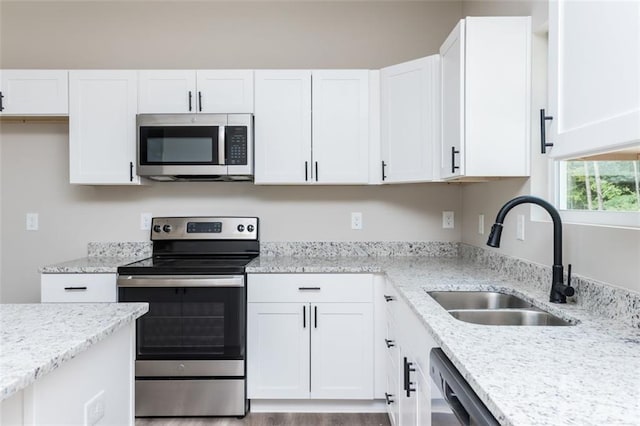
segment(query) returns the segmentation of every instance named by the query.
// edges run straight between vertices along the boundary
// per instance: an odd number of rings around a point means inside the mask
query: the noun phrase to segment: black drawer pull
[[[298,287],[299,291],[320,291],[321,289],[321,287]]]
[[[395,347],[395,340],[385,339],[385,343],[388,349],[389,348]]]
[[[451,148],[451,173],[455,173],[455,170],[460,168],[460,167],[455,165],[455,155],[460,153],[460,151],[455,149],[455,148],[453,145]]]
[[[303,328],[306,328],[306,305],[303,305]]]
[[[83,291],[87,290],[87,287],[85,286],[82,286],[78,287],[64,287],[64,290],[67,291]]]
[[[317,328],[317,319],[318,317],[317,306],[314,306],[314,328]]]
[[[188,109],[190,113],[192,110],[192,91],[189,91],[188,94]]]
[[[396,299],[392,296],[388,295],[384,295],[385,301],[388,302],[395,300]]]
[[[385,392],[385,397],[387,405],[389,405],[395,402],[392,398],[393,396],[393,394],[390,394]]]
[[[382,160],[382,181],[385,181],[386,177],[385,173],[385,169],[387,165],[384,160],[383,162]]]
[[[200,91],[198,91],[198,96],[199,110],[201,113],[202,109],[202,92]]]

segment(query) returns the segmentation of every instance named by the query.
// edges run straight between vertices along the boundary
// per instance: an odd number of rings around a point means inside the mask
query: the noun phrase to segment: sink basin
[[[522,299],[515,296],[503,293],[487,291],[432,291],[427,293],[438,302],[441,306],[447,310],[474,309],[491,309],[514,308],[535,308],[532,304]]]
[[[574,325],[569,322],[550,313],[538,310],[526,309],[484,309],[480,310],[450,310],[449,313],[454,317],[459,320],[471,323],[486,325],[521,326],[567,326]]]

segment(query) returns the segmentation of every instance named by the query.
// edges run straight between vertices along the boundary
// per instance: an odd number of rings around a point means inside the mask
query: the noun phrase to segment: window
[[[564,219],[573,222],[640,227],[640,161],[636,159],[618,158],[607,156],[597,157],[557,162],[557,185],[556,202],[562,213]]]

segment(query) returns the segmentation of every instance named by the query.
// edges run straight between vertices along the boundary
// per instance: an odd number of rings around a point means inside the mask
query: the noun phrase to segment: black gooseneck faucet
[[[570,286],[571,272],[571,265],[569,265],[569,276],[567,285],[564,285],[562,255],[562,225],[560,215],[553,205],[542,199],[532,196],[519,196],[507,202],[498,212],[495,223],[492,228],[486,245],[497,248],[500,246],[500,242],[504,219],[509,211],[516,206],[525,203],[530,203],[538,205],[544,208],[550,215],[553,221],[553,229],[554,235],[553,240],[554,262],[552,269],[552,282],[550,294],[550,301],[554,303],[566,303],[566,296],[572,297],[575,294],[574,288]]]

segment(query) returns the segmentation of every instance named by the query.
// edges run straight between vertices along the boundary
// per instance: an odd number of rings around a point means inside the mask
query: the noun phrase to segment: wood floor
[[[249,413],[244,419],[228,418],[195,418],[145,419],[137,418],[135,424],[137,426],[257,426],[390,426],[387,414],[383,413],[351,413],[347,414],[339,413]]]

